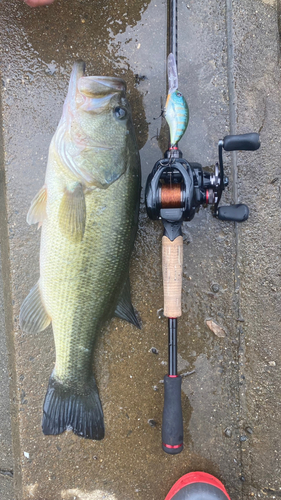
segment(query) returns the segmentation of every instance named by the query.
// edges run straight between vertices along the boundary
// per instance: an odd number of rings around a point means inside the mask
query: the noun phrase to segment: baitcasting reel
[[[168,237],[172,242],[180,233],[181,222],[192,220],[199,206],[205,204],[214,204],[214,214],[219,220],[241,222],[247,220],[249,213],[248,207],[242,204],[218,207],[223,191],[228,184],[228,178],[224,176],[222,150],[228,151],[243,150],[256,151],[260,146],[259,134],[255,133],[240,135],[230,135],[219,141],[218,145],[219,155],[219,161],[215,166],[214,174],[204,171],[199,163],[190,163],[183,159],[180,150],[174,147],[167,151],[166,158],[158,160],[147,180],[145,200],[148,215],[152,220],[162,219]]]

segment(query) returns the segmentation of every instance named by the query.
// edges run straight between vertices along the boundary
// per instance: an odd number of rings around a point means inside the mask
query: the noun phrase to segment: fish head
[[[100,76],[84,76],[84,66],[80,63],[75,63],[70,80],[68,94],[64,105],[63,114],[60,124],[63,130],[60,134],[60,144],[57,140],[57,146],[61,159],[66,166],[87,185],[95,185],[99,187],[106,187],[121,176],[126,170],[128,156],[133,153],[138,154],[133,128],[130,106],[126,98],[126,84],[124,80],[116,77]]]
[[[78,83],[78,94],[76,99],[77,107],[77,118],[81,127],[93,142],[97,142],[97,146],[104,147],[104,149],[118,148],[122,147],[122,143],[128,134],[127,130],[131,128],[131,113],[129,104],[126,98],[126,83],[122,79],[114,77],[102,77],[90,76],[81,78]]]

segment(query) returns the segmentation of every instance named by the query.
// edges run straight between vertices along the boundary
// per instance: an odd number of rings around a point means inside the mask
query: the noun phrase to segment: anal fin
[[[34,198],[31,203],[27,216],[27,223],[31,225],[32,224],[38,223],[40,228],[40,226],[46,217],[47,192],[47,187],[44,185],[39,191]]]
[[[78,242],[82,240],[84,234],[86,219],[86,206],[84,193],[82,184],[78,183],[77,182],[73,190],[66,189],[61,202],[59,210],[59,226],[61,231],[64,236],[68,238],[72,242]]]
[[[46,311],[42,299],[39,285],[39,281],[31,290],[29,294],[24,301],[21,307],[20,312],[19,318],[20,326],[23,331],[27,333],[36,333],[42,331],[50,324],[51,320]]]
[[[128,276],[121,293],[119,299],[114,315],[131,323],[138,328],[141,329],[141,326],[133,307],[131,301],[130,287],[129,276]]]

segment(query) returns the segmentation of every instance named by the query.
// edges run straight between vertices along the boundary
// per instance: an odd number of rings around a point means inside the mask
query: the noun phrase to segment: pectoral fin
[[[27,215],[27,223],[31,225],[32,224],[39,223],[38,228],[40,227],[46,217],[47,190],[47,187],[44,185],[39,191],[36,195],[32,201],[30,208]]]
[[[130,287],[129,276],[126,281],[119,299],[114,315],[131,323],[138,328],[141,329],[140,323],[136,315],[133,307],[131,302]]]
[[[19,320],[21,329],[28,333],[36,333],[42,331],[50,324],[51,320],[46,311],[42,299],[39,285],[39,281],[31,290],[29,294],[24,301],[21,307],[20,312]]]
[[[86,217],[86,207],[85,198],[82,185],[77,183],[73,190],[66,189],[61,202],[59,210],[59,226],[61,231],[64,236],[68,238],[72,242],[78,242],[82,240],[84,234]]]

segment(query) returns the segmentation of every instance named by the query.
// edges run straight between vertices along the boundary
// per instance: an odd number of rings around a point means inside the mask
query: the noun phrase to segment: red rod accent
[[[164,443],[163,442],[163,446],[164,446],[170,449],[177,449],[183,446],[183,443],[179,445],[168,445]]]
[[[209,201],[209,192],[207,188],[206,193],[206,202],[208,205]]]
[[[176,378],[180,375],[168,375],[169,378]]]

